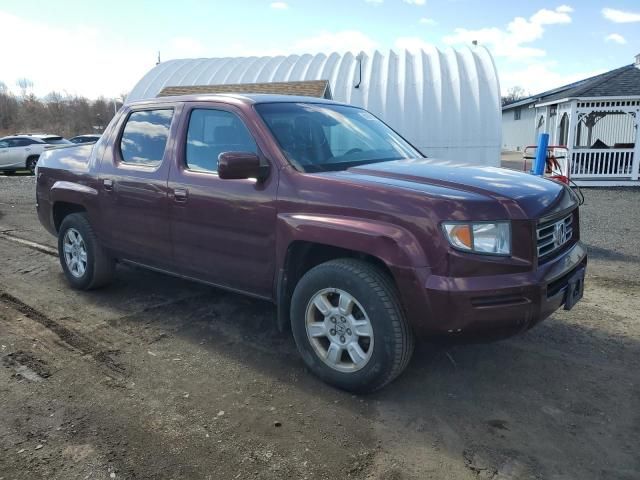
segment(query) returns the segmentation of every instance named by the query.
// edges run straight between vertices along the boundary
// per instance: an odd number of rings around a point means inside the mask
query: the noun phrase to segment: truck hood
[[[444,160],[421,158],[377,163],[351,168],[341,173],[353,180],[372,182],[427,192],[431,190],[440,191],[442,188],[466,192],[492,198],[502,204],[509,214],[518,217],[536,218],[569,208],[576,203],[574,196],[570,189],[559,183],[522,172],[502,168],[473,166]]]

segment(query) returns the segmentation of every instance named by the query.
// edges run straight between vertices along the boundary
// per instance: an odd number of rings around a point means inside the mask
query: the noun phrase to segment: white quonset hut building
[[[328,88],[324,95],[339,101],[368,109],[398,131],[428,156],[486,165],[498,166],[500,159],[501,131],[500,118],[500,91],[497,73],[492,57],[485,48],[476,46],[459,50],[434,48],[413,52],[408,51],[390,52],[301,55],[268,57],[214,58],[172,60],[158,64],[141,79],[128,96],[127,102],[156,97],[169,87],[200,87],[192,91],[206,91],[205,86],[260,85],[274,83],[328,80]]]
[[[554,89],[507,105],[502,108],[503,149],[522,151],[527,146],[536,144],[539,133],[549,133],[551,145],[559,145],[567,147],[567,156],[570,161],[571,177],[581,185],[640,185],[639,171],[640,167],[640,54],[634,63],[590,78]]]

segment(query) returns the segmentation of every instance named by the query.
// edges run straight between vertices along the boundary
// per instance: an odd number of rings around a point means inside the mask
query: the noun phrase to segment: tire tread
[[[374,264],[361,260],[350,258],[341,258],[328,261],[313,268],[312,270],[331,269],[337,268],[344,270],[359,278],[381,300],[393,329],[394,356],[391,366],[386,370],[385,375],[380,377],[376,382],[369,385],[363,389],[358,389],[362,393],[371,393],[384,387],[400,375],[406,368],[412,356],[415,343],[414,335],[406,319],[393,281],[386,272]]]
[[[84,241],[91,244],[93,260],[93,267],[92,276],[89,282],[85,285],[76,285],[72,283],[74,287],[86,290],[96,289],[109,284],[113,279],[115,271],[115,261],[101,246],[93,229],[87,217],[87,213],[71,213],[62,220],[59,235],[63,235],[66,224],[71,223],[81,224],[86,233],[87,238]],[[61,255],[60,261],[65,262]]]

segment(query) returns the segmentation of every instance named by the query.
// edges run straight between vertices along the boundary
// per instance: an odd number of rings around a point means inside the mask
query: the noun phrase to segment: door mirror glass
[[[259,180],[265,179],[269,168],[261,165],[259,157],[255,153],[247,152],[224,152],[219,155],[218,162],[218,174],[221,179],[242,179],[255,178]]]

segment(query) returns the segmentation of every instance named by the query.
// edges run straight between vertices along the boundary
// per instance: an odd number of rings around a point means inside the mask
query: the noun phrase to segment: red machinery
[[[568,150],[566,146],[554,145],[547,146],[547,149],[544,176],[569,185],[570,177],[570,162],[568,156]],[[523,171],[529,171],[530,169],[527,164],[527,160],[535,159],[537,147],[536,145],[526,146],[523,156],[524,162]]]

